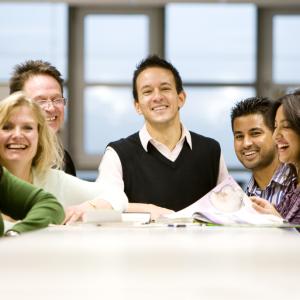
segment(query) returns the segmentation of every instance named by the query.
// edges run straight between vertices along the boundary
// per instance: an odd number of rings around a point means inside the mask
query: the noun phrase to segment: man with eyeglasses
[[[30,98],[37,102],[44,111],[49,125],[57,134],[63,126],[64,120],[64,109],[66,104],[66,100],[63,96],[63,80],[59,71],[48,62],[40,60],[28,60],[21,64],[16,65],[9,83],[10,91],[11,94],[17,91],[22,91]],[[72,175],[76,176],[76,170],[70,154],[65,149],[65,155],[64,160],[65,164],[64,171]]]

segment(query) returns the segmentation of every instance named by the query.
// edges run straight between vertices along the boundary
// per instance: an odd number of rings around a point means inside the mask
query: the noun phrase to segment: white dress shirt
[[[101,182],[104,186],[107,185],[113,187],[112,192],[118,190],[120,194],[121,190],[126,198],[126,194],[124,192],[124,183],[123,178],[122,165],[119,157],[116,151],[111,147],[107,147],[100,164],[98,169],[99,173],[98,177],[96,181]],[[173,150],[171,150],[163,144],[153,139],[150,135],[145,125],[139,132],[139,137],[142,145],[145,151],[148,151],[147,146],[149,142],[164,156],[168,159],[174,162],[177,158],[181,151],[185,140],[186,140],[190,148],[192,149],[192,142],[190,133],[182,124],[182,135],[180,139]],[[221,183],[229,175],[222,153],[221,153],[220,157],[219,170],[217,184]]]
[[[46,191],[54,195],[61,204],[65,207],[81,204],[83,202],[97,198],[99,198],[109,202],[114,209],[121,212],[127,210],[128,200],[126,196],[123,192],[118,194],[118,192],[100,183],[86,181],[70,175],[61,170],[53,169],[49,169],[46,174],[42,177],[38,175],[33,168],[33,185],[42,188]],[[109,195],[106,194],[109,192]]]

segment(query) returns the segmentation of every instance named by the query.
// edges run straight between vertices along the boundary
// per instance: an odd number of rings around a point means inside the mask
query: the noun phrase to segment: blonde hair
[[[2,128],[9,119],[13,113],[14,109],[24,106],[28,107],[32,112],[38,124],[38,140],[37,151],[33,159],[32,163],[32,167],[35,167],[35,171],[39,176],[43,176],[49,169],[54,167],[61,169],[63,165],[63,149],[61,144],[56,135],[49,127],[46,119],[44,113],[38,104],[26,97],[23,92],[16,92],[1,101],[0,102],[0,127]]]

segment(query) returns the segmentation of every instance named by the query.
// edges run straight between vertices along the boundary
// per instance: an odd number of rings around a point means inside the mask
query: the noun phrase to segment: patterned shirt
[[[297,179],[295,171],[290,165],[286,164],[281,164],[277,169],[273,176],[271,180],[265,189],[260,189],[255,180],[253,176],[251,178],[247,186],[246,191],[247,196],[257,196],[267,200],[274,205],[278,205],[281,201],[287,192],[294,189],[294,187],[297,183]]]
[[[281,202],[276,208],[283,218],[290,223],[300,225],[300,187],[295,187],[294,189],[290,191],[286,194]]]

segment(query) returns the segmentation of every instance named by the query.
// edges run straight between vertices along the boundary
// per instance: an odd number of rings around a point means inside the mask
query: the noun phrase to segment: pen
[[[171,227],[181,228],[186,227],[186,224],[178,223],[172,223],[174,224],[169,224],[166,226]]]

